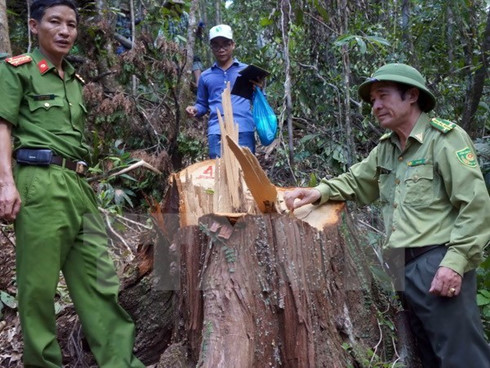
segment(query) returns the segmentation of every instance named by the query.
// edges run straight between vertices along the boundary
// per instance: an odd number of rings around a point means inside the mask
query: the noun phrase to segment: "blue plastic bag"
[[[256,87],[253,94],[253,117],[260,140],[262,144],[266,146],[271,144],[274,140],[276,136],[277,130],[277,118],[274,112],[268,103],[260,88]]]

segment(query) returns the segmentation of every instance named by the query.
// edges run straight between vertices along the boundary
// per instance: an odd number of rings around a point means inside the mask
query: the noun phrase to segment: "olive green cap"
[[[358,91],[361,98],[370,104],[370,90],[373,83],[381,81],[389,81],[401,83],[415,87],[420,90],[419,100],[421,108],[424,112],[428,112],[434,108],[436,104],[436,100],[434,96],[427,87],[425,79],[418,70],[408,65],[400,63],[393,63],[384,65],[374,72],[371,77],[361,84]]]

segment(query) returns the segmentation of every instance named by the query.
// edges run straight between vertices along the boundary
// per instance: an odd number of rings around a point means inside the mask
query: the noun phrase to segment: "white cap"
[[[223,37],[230,40],[233,40],[233,35],[231,27],[227,25],[221,24],[222,25],[217,25],[211,28],[209,34],[209,39],[210,41],[215,38],[218,37]]]

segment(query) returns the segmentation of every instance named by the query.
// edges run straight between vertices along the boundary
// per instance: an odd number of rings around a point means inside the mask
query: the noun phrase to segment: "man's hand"
[[[197,108],[194,106],[187,106],[186,109],[187,114],[191,117],[195,117],[197,114]]]
[[[12,155],[11,132],[12,128],[11,124],[0,117],[0,220],[3,219],[9,221],[14,220],[20,209],[21,203],[20,196],[15,184],[12,173]]]
[[[0,219],[11,221],[15,220],[16,216],[20,210],[21,202],[20,196],[14,183],[8,183],[0,184]]]
[[[317,189],[311,188],[296,188],[296,189],[284,192],[284,200],[286,205],[289,210],[294,211],[294,209],[298,208],[307,204],[313,203],[320,199],[321,193]],[[298,199],[298,201],[295,200]]]
[[[462,276],[453,270],[447,267],[441,266],[437,271],[433,279],[429,292],[432,294],[445,297],[452,297],[456,296],[460,293],[461,289],[462,281]]]

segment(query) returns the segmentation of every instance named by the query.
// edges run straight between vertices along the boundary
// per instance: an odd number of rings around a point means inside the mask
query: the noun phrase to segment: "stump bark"
[[[162,355],[158,367],[252,368],[273,367],[309,368],[318,367],[335,368],[380,366],[403,361],[410,367],[418,367],[406,356],[413,348],[402,335],[403,346],[409,346],[399,355],[395,342],[396,309],[371,276],[370,266],[375,258],[366,254],[366,248],[360,246],[356,232],[344,203],[330,203],[320,206],[307,205],[290,214],[285,207],[283,197],[284,189],[273,186],[248,148],[239,148],[235,141],[238,133],[232,119],[229,91],[223,92],[224,121],[220,118],[224,158],[197,163],[172,176],[164,206],[157,222],[169,245],[167,266],[155,266],[154,274],[166,287],[175,289],[172,345]]]
[[[255,367],[325,367],[329,368],[368,367],[371,360],[391,362],[397,359],[394,328],[396,309],[379,289],[368,268],[373,259],[360,244],[344,203],[331,203],[321,206],[306,206],[292,215],[284,208],[282,197],[284,189],[277,188],[276,213],[261,213],[254,204],[253,196],[244,192],[240,197],[245,208],[254,209],[244,213],[217,213],[213,207],[215,200],[214,183],[217,161],[209,160],[194,165],[173,176],[164,209],[164,232],[169,236],[171,272],[162,278],[169,277],[167,284],[176,287],[173,347],[162,355],[159,367],[181,366],[250,368]],[[406,354],[398,357],[411,367]]]

